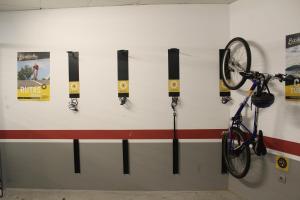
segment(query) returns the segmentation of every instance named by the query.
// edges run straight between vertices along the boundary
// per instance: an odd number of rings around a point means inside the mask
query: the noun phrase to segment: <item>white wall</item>
[[[227,43],[229,36],[229,14],[227,5],[162,5],[158,6],[136,6],[66,9],[0,13],[0,117],[0,129],[168,129],[172,128],[172,114],[167,88],[167,48],[180,48],[181,86],[181,104],[178,110],[178,129],[226,128],[229,108],[220,104],[218,94],[218,49]],[[16,59],[18,51],[51,51],[51,102],[21,102],[16,99],[17,77]],[[80,112],[75,114],[68,110],[68,65],[67,50],[75,50],[80,52],[80,79],[81,87]],[[129,63],[130,89],[130,109],[120,107],[117,95],[117,49],[128,49],[130,54]]]
[[[252,54],[252,69],[274,74],[285,72],[285,36],[289,34],[300,32],[299,22],[300,16],[299,10],[300,6],[300,1],[296,0],[240,0],[230,5],[230,34],[231,38],[238,36],[242,37],[249,41]],[[295,142],[300,142],[300,103],[286,101],[284,95],[284,84],[274,81],[273,86],[271,90],[276,94],[276,99],[273,106],[262,111],[260,117],[259,128],[263,130],[265,135]],[[243,93],[244,92],[241,91],[232,93],[235,100],[235,105],[231,111],[232,115]]]

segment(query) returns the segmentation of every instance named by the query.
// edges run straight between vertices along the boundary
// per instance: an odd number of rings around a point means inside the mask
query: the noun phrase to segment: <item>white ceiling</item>
[[[136,5],[164,4],[229,4],[237,0],[0,0],[0,11],[9,11],[30,10],[43,9],[64,8],[87,7],[110,6]]]

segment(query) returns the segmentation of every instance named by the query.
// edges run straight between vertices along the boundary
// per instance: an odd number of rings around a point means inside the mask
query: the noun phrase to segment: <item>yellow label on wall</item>
[[[79,94],[80,92],[80,85],[78,81],[72,81],[70,82],[69,83],[69,94]]]
[[[291,85],[286,85],[285,88],[285,93],[286,97],[296,97],[300,98],[300,84],[295,84]]]
[[[230,92],[230,88],[229,90],[224,83],[223,79],[222,81],[221,79],[219,82],[219,88],[220,92]]]
[[[127,80],[119,80],[118,83],[118,93],[129,93],[129,81]]]
[[[42,86],[28,87],[20,87],[17,91],[17,96],[18,100],[27,101],[49,101],[50,99],[50,85],[40,85]]]
[[[169,92],[180,92],[180,80],[169,80],[168,84],[169,88]]]
[[[276,168],[283,171],[287,172],[289,168],[289,162],[288,158],[286,158],[282,156],[276,156]]]

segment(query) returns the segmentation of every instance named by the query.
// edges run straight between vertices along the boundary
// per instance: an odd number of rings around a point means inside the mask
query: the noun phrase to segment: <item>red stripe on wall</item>
[[[173,130],[0,130],[0,139],[173,139]],[[220,138],[221,133],[224,129],[189,129],[187,130],[183,129],[177,131],[177,137],[180,139],[216,139]]]
[[[0,139],[173,139],[173,130],[0,130]],[[177,131],[178,139],[221,139],[221,134],[224,129],[182,129]],[[293,142],[280,139],[273,138],[265,136],[264,139],[267,147],[271,149],[295,155],[300,156],[300,143]]]
[[[271,149],[287,153],[295,155],[300,156],[300,143],[293,142],[285,140],[264,136],[264,140],[267,147]]]

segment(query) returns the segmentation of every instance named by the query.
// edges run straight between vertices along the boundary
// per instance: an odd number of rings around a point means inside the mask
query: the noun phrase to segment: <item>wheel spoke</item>
[[[224,58],[222,64],[222,75],[224,82],[225,85],[230,89],[234,90],[240,88],[244,83],[246,79],[239,73],[242,72],[246,72],[250,70],[251,60],[251,54],[250,49],[248,44],[244,39],[240,38],[235,38],[230,41],[226,47],[226,52],[225,50]]]

